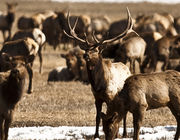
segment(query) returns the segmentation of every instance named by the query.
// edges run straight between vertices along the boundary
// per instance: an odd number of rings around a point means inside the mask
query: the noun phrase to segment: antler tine
[[[115,37],[111,39],[105,40],[101,43],[103,44],[110,43],[123,37],[128,33],[133,31],[132,26],[133,28],[132,18],[129,10],[127,6],[128,21],[128,23],[127,27],[124,32]]]
[[[75,30],[79,17],[77,17],[73,28],[73,32]]]
[[[95,32],[94,30],[92,36],[96,43],[100,43],[100,41],[96,38],[95,33]]]

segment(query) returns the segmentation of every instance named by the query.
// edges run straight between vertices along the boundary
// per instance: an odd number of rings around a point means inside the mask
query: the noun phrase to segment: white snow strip
[[[45,126],[43,127],[30,127],[10,128],[9,133],[9,140],[35,140],[33,139],[40,140],[48,140],[57,139],[70,140],[74,139],[83,140],[86,138],[84,137],[93,137],[95,131],[95,127],[94,126],[88,127],[83,127],[67,126],[55,127]],[[157,140],[161,138],[166,138],[166,140],[172,140],[174,137],[176,129],[176,126],[156,126],[158,127],[151,128],[145,127],[141,127],[140,138],[142,140]],[[133,130],[132,128],[128,128],[127,130],[130,136],[131,135],[133,134]],[[100,136],[104,135],[103,130],[102,132],[102,127],[100,127]],[[124,128],[120,128],[119,131],[120,135],[122,135],[123,129]],[[122,140],[130,140],[130,138],[125,138]]]

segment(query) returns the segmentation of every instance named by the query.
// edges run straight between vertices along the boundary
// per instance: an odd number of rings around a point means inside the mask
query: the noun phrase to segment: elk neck
[[[104,92],[102,91],[106,90],[106,86],[107,84],[105,78],[104,65],[105,65],[101,55],[98,54],[98,56],[94,58],[90,58],[90,55],[89,57],[88,55],[89,58],[86,59],[87,71],[90,83],[91,83],[92,89],[96,92]]]
[[[9,24],[12,26],[13,21],[14,23],[15,18],[15,14],[12,12],[8,12],[7,17],[6,17]]]
[[[15,75],[15,77],[13,73],[12,75],[12,70],[10,74],[10,75],[7,81],[4,85],[2,89],[4,94],[3,95],[4,98],[7,103],[8,107],[12,109],[14,108],[16,104],[21,98],[23,91],[25,83],[25,73],[23,72],[18,72],[20,73]]]

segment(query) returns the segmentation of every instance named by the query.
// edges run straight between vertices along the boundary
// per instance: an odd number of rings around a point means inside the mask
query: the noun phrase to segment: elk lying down
[[[0,111],[0,139],[3,140],[7,140],[8,138],[8,132],[10,125],[12,121],[14,109],[17,103],[18,103],[22,96],[25,83],[26,70],[24,66],[25,65],[19,64],[14,68],[6,72],[0,72]]]
[[[126,80],[123,88],[109,105],[107,110],[107,114],[102,113],[101,115],[103,120],[103,129],[105,133],[106,140],[110,140],[114,138],[118,130],[118,124],[127,113],[128,111],[132,113],[133,114],[133,118],[134,132],[133,140],[139,140],[139,132],[142,121],[144,117],[144,114],[146,110],[154,109],[167,106],[169,108],[176,119],[177,123],[177,129],[174,140],[178,140],[180,133],[180,73],[176,71],[172,70],[168,70],[170,71],[156,73],[146,74],[142,74],[134,75],[130,77]]]
[[[29,82],[28,93],[31,93],[32,91],[32,86],[33,72],[32,67],[35,57],[37,54],[39,47],[39,46],[33,39],[29,38],[24,38],[26,39],[18,39],[20,40],[6,42],[3,46],[0,52],[0,54],[5,53],[9,54],[11,56],[21,56],[27,58],[29,58],[31,56],[32,59],[26,59],[29,61],[26,61],[26,67],[28,72],[29,78]],[[3,70],[1,69],[1,71],[5,71]],[[2,65],[1,63],[0,65]]]
[[[68,23],[71,35],[68,34],[64,31],[66,35],[75,40],[79,42],[80,42],[80,48],[85,51],[84,57],[86,62],[88,76],[89,80],[95,100],[96,112],[97,110],[96,119],[96,129],[94,138],[99,137],[99,133],[100,115],[102,109],[102,105],[105,101],[108,107],[109,102],[113,99],[118,92],[119,91],[123,88],[124,82],[131,74],[131,73],[128,67],[124,64],[120,62],[118,63],[113,63],[109,60],[103,59],[101,54],[103,49],[104,49],[107,44],[111,44],[115,41],[126,36],[129,32],[133,31],[132,28],[132,19],[129,11],[127,8],[128,18],[128,25],[125,31],[122,33],[113,38],[105,40],[105,39],[99,41],[93,34],[92,38],[94,39],[94,44],[92,41],[91,44],[85,35],[85,39],[79,38],[75,32],[75,28],[77,23],[77,19],[73,28],[72,28],[70,24],[69,17],[69,12],[68,15]],[[126,134],[126,124],[124,124],[124,137]],[[124,118],[124,122],[126,122],[126,115]]]

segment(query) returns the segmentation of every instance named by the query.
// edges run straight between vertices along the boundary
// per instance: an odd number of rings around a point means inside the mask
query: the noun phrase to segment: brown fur
[[[25,16],[23,16],[18,19],[18,24],[17,22],[18,26],[18,29],[24,30],[29,29],[37,28],[42,29],[42,24],[45,19],[45,16],[43,14],[39,13],[38,13],[36,14],[35,14],[29,17]]]
[[[121,61],[122,62],[125,64],[128,62],[126,61],[130,61],[130,69],[131,73],[135,73],[136,72],[135,69],[135,60],[138,60],[139,64],[139,67],[141,67],[142,62],[143,62],[145,50],[146,48],[146,43],[141,37],[137,36],[138,37],[131,37],[128,39],[124,41],[123,42],[118,48],[116,51],[115,60],[115,62]]]
[[[6,42],[3,46],[1,50],[1,53],[6,53],[10,55],[11,56],[24,56],[22,57],[27,58],[31,57],[33,59],[28,59],[28,61],[26,61],[27,66],[26,66],[29,76],[29,82],[28,93],[31,93],[32,91],[32,86],[33,72],[32,68],[33,62],[35,58],[35,57],[37,54],[39,47],[39,46],[34,40],[30,38],[25,38],[27,39],[21,39],[13,41]]]
[[[15,8],[17,5],[17,3],[6,3],[7,7],[7,14],[1,14],[0,12],[0,30],[1,30],[3,34],[3,38],[4,40],[5,41],[11,37],[11,30],[13,23],[15,19]],[[8,37],[6,37],[5,32],[6,31],[8,31]]]
[[[117,36],[113,38],[109,39],[104,39],[100,41],[94,36],[94,35],[90,37],[94,39],[94,42],[89,42],[87,36],[83,39],[77,36],[75,32],[77,23],[77,21],[73,28],[71,27],[69,17],[69,12],[68,15],[68,23],[69,29],[71,34],[70,35],[65,31],[64,31],[68,37],[72,38],[77,41],[79,42],[80,46],[81,49],[85,51],[84,57],[86,62],[88,76],[89,80],[95,100],[96,110],[97,111],[96,116],[96,129],[94,137],[99,137],[99,133],[100,115],[102,109],[102,105],[104,102],[108,105],[111,100],[113,99],[117,92],[121,90],[124,84],[124,80],[129,76],[131,75],[131,74],[127,66],[122,63],[113,63],[109,60],[104,60],[101,55],[102,51],[108,43],[110,44],[115,41],[126,36],[128,32],[132,32],[132,18],[131,18],[129,10],[127,8],[128,18],[128,23],[129,23],[125,31]],[[122,135],[126,135],[126,115],[124,118],[124,134]]]
[[[25,38],[29,37],[35,40],[35,41],[39,46],[38,53],[40,64],[39,73],[42,73],[42,65],[43,61],[42,54],[42,47],[44,46],[46,39],[45,35],[44,34],[41,30],[37,28],[32,28],[34,29],[25,30],[21,30],[16,32],[13,36],[11,40],[14,40],[12,41]]]
[[[24,65],[20,65],[17,65],[17,67],[12,69],[12,70],[5,72],[0,72],[0,107],[1,105],[0,112],[0,139],[3,140],[7,140],[8,138],[8,132],[10,125],[12,121],[14,109],[17,103],[18,103],[22,96],[25,83],[25,75],[26,71]]]
[[[171,58],[171,53],[174,50],[179,50],[179,46],[180,36],[178,35],[176,36],[165,36],[155,42],[155,43],[150,49],[148,54],[147,55],[146,59],[143,61],[146,61],[142,68],[142,69],[146,69],[148,62],[149,64],[149,68],[148,68],[149,70],[147,71],[156,71],[157,62],[159,61],[163,61],[164,64],[163,65],[161,69],[163,71],[165,71],[167,68],[169,62],[169,58]],[[173,56],[172,54],[172,57],[174,57],[176,58],[180,56]]]
[[[154,109],[162,107],[169,107],[169,108],[176,119],[177,123],[177,129],[176,134],[174,140],[178,140],[180,133],[180,73],[176,71],[170,70],[172,71],[160,72],[161,73],[144,74],[134,75],[128,78],[125,82],[125,84],[123,88],[110,104],[108,107],[107,111],[107,115],[106,115],[102,113],[103,121],[103,127],[106,137],[107,140],[112,140],[115,136],[115,132],[118,131],[118,127],[113,127],[111,126],[116,126],[122,119],[127,113],[129,110],[133,115],[134,133],[133,140],[139,140],[139,132],[142,121],[144,117],[144,114],[146,110]],[[116,113],[113,112],[118,112]]]

